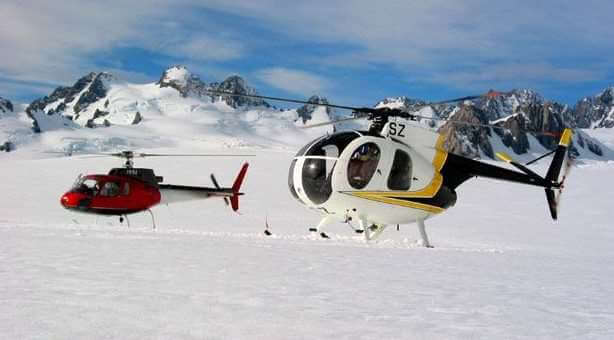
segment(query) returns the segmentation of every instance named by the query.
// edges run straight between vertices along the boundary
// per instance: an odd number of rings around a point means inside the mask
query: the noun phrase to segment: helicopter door
[[[387,185],[390,190],[400,190],[404,191],[409,189],[411,185],[412,173],[412,162],[410,157],[408,153],[402,150],[398,149],[394,153],[394,158],[388,179]]]

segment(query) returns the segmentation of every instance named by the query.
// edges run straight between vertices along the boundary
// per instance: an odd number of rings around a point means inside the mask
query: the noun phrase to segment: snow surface
[[[80,172],[103,172],[122,163],[120,159],[64,157],[42,153],[70,140],[65,130],[41,134],[35,142],[14,152],[0,154],[0,239],[0,339],[42,338],[194,339],[209,338],[262,339],[317,338],[383,339],[492,339],[497,338],[606,339],[614,337],[614,246],[612,202],[614,162],[585,161],[573,170],[563,194],[559,222],[551,222],[542,189],[484,179],[473,179],[458,188],[459,200],[454,208],[426,222],[434,250],[416,247],[417,231],[415,225],[402,225],[399,232],[390,227],[377,242],[367,243],[341,223],[329,226],[330,240],[313,239],[306,230],[317,223],[320,215],[301,206],[289,194],[286,182],[288,166],[297,147],[247,147],[256,138],[240,129],[233,149],[222,136],[195,138],[182,125],[167,127],[183,136],[183,140],[128,132],[121,127],[77,131],[84,138],[70,144],[88,151],[161,146],[151,152],[182,152],[254,153],[241,200],[241,214],[234,214],[220,199],[154,207],[158,230],[152,230],[149,214],[130,215],[131,227],[120,226],[117,219],[74,214],[60,207],[59,198]],[[137,166],[151,167],[170,184],[209,185],[209,173],[214,172],[223,186],[232,183],[243,158],[137,159]],[[548,160],[539,161],[535,171],[544,174]],[[302,135],[288,145],[306,143],[311,136]],[[266,220],[275,236],[262,235]]]

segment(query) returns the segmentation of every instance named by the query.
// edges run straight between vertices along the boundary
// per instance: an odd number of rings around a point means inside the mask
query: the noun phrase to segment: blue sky
[[[442,1],[320,1],[299,2],[266,0],[204,1],[181,0],[119,1],[99,1],[67,0],[59,2],[3,0],[0,5],[0,96],[23,102],[48,94],[58,85],[70,85],[89,71],[109,71],[128,81],[145,83],[157,80],[166,67],[182,63],[207,82],[223,80],[227,75],[240,74],[263,95],[304,98],[318,93],[341,105],[371,105],[386,96],[405,96],[430,100],[483,93],[491,89],[532,88],[549,99],[571,104],[581,97],[595,94],[606,87],[614,85],[614,40],[613,1],[490,1],[476,0]]]

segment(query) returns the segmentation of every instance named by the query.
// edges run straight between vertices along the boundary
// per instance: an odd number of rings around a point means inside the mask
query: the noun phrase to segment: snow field
[[[614,258],[611,203],[613,163],[588,161],[573,170],[564,193],[559,222],[551,222],[542,189],[475,178],[459,187],[456,207],[427,221],[427,230],[435,249],[416,248],[417,231],[415,225],[402,225],[400,232],[390,227],[377,242],[367,244],[340,223],[329,227],[330,241],[310,237],[306,229],[316,224],[320,216],[297,203],[287,191],[287,170],[293,151],[244,148],[230,152],[253,153],[241,203],[241,215],[234,214],[218,199],[153,208],[159,229],[152,231],[149,214],[131,215],[131,227],[120,226],[116,219],[73,214],[59,207],[59,198],[79,172],[103,172],[122,163],[120,159],[48,157],[32,150],[2,155],[0,214],[0,338],[245,338],[268,339],[311,338],[403,339],[498,338],[603,339],[613,337],[614,291],[611,284]],[[233,181],[243,159],[136,159],[137,166],[154,168],[170,184],[209,185],[209,172],[214,172],[223,186]],[[199,143],[184,142],[181,152],[202,151],[229,153],[227,148],[204,149]],[[275,236],[266,238],[262,232],[266,218]],[[545,172],[546,163],[539,162],[537,172]]]

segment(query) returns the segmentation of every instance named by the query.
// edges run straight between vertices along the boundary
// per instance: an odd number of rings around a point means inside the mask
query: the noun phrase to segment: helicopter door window
[[[114,182],[106,182],[102,187],[100,191],[100,195],[103,196],[111,197],[119,195],[120,190],[119,189],[120,187],[118,183]]]
[[[394,190],[408,190],[410,187],[412,172],[412,163],[409,154],[404,151],[400,150],[396,150],[390,174],[388,180],[388,185],[389,189]]]
[[[362,145],[352,154],[348,166],[348,179],[351,186],[356,189],[362,189],[366,187],[376,170],[380,159],[380,150],[375,143],[370,142]]]

